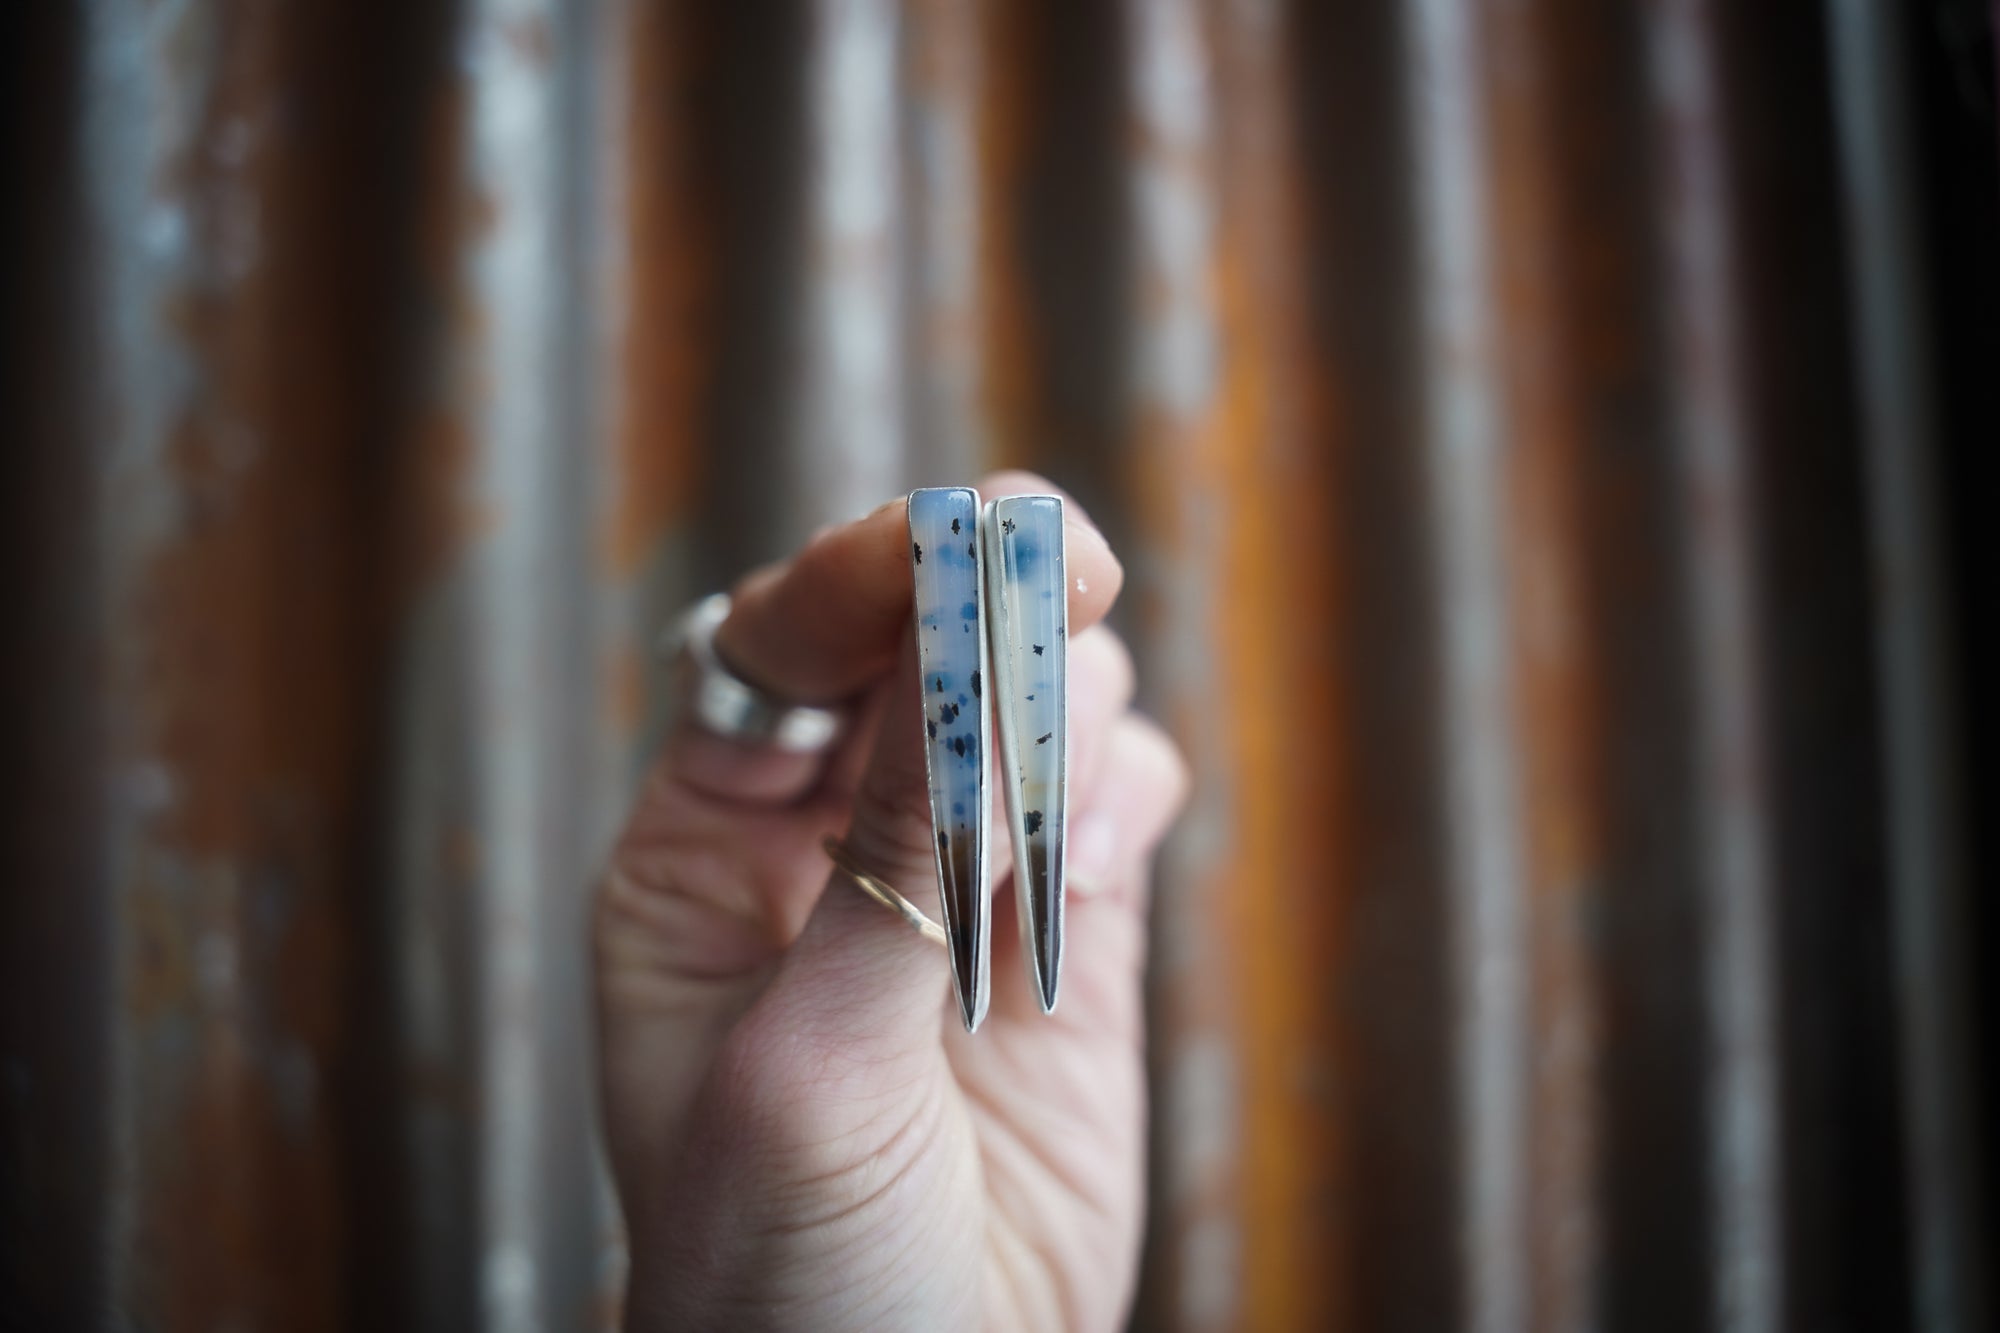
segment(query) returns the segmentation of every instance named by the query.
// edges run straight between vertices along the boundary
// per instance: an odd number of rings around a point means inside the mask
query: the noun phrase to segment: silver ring
[[[714,634],[730,612],[731,600],[725,592],[703,598],[679,617],[662,638],[662,649],[679,654],[691,669],[687,697],[694,719],[707,731],[734,740],[765,745],[790,753],[811,754],[827,750],[839,736],[843,720],[840,712],[828,708],[788,704],[736,677],[721,661],[714,648]]]

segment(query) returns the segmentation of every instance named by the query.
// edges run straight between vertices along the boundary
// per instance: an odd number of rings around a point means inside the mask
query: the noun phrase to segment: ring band
[[[945,946],[948,941],[943,928],[887,883],[859,867],[840,841],[829,835],[823,839],[822,846],[835,867],[868,896],[894,912],[927,939],[940,946]]]
[[[840,735],[842,713],[828,708],[788,704],[738,678],[721,661],[714,647],[714,635],[731,610],[731,599],[725,592],[703,598],[677,619],[662,637],[662,650],[683,655],[692,672],[687,697],[694,717],[705,730],[726,738],[770,746],[789,753],[810,754],[826,751]]]

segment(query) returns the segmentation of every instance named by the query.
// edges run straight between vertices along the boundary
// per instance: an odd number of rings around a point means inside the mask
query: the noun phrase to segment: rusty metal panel
[[[1505,577],[1503,391],[1492,273],[1490,184],[1481,133],[1485,124],[1478,7],[1453,0],[1407,5],[1404,16],[1415,242],[1416,372],[1424,385],[1417,434],[1422,455],[1424,523],[1430,535],[1437,662],[1434,691],[1450,954],[1459,1248],[1464,1262],[1463,1318],[1467,1327],[1495,1333],[1525,1327],[1527,1292],[1524,1240],[1527,1043],[1523,959],[1523,877],[1508,582]]]
[[[1240,1278],[1251,1252],[1244,1226],[1245,1050],[1233,1040],[1240,978],[1234,965],[1241,925],[1220,889],[1234,859],[1246,851],[1229,836],[1241,805],[1229,777],[1241,772],[1237,710],[1201,709],[1202,694],[1241,687],[1217,632],[1230,614],[1224,594],[1236,571],[1228,423],[1223,402],[1225,319],[1219,293],[1217,144],[1219,91],[1197,4],[1172,3],[1123,6],[1127,69],[1120,120],[1127,159],[1121,166],[1129,240],[1130,321],[1121,408],[1131,416],[1129,454],[1120,480],[1133,488],[1128,564],[1154,703],[1182,739],[1195,771],[1209,775],[1178,830],[1178,869],[1160,889],[1154,949],[1163,986],[1154,1000],[1156,1117],[1179,1149],[1158,1158],[1156,1209],[1165,1232],[1154,1243],[1172,1247],[1164,1300],[1190,1327],[1212,1327],[1230,1318],[1243,1300]]]
[[[1609,376],[1586,352],[1593,329],[1571,255],[1589,237],[1578,216],[1593,162],[1574,140],[1565,111],[1596,91],[1576,85],[1604,60],[1600,25],[1561,20],[1554,5],[1523,5],[1487,10],[1485,83],[1491,111],[1493,299],[1507,336],[1500,356],[1509,454],[1505,523],[1511,539],[1508,576],[1516,610],[1513,634],[1521,824],[1523,1019],[1535,1058],[1524,1071],[1527,1126],[1518,1305],[1531,1328],[1584,1329],[1602,1322],[1592,1283],[1603,1258],[1602,1127],[1603,957],[1592,927],[1605,880],[1606,806],[1602,796],[1602,659],[1590,599],[1587,459],[1593,434],[1591,413]]]
[[[1199,783],[1161,867],[1152,970],[1152,1191],[1140,1328],[1979,1328],[1989,1312],[1991,1037],[1973,808],[1956,751],[1978,713],[1950,535],[1969,373],[1932,284],[1969,242],[1925,222],[1931,183],[1909,88],[1925,24],[1873,0],[1359,0],[784,0],[768,5],[100,0],[7,16],[8,381],[20,441],[0,463],[6,587],[28,645],[3,663],[20,746],[0,943],[0,1298],[51,1327],[608,1328],[627,1260],[594,1145],[581,904],[663,715],[652,637],[675,607],[895,491],[1021,463],[1069,486],[1125,553],[1143,699],[1181,738]],[[1994,70],[1987,7],[1955,4],[1950,29]]]
[[[427,221],[443,245],[423,272],[435,317],[411,411],[421,433],[402,465],[428,470],[428,491],[404,522],[442,538],[400,593],[387,706],[397,720],[387,762],[395,801],[387,865],[402,1077],[414,1090],[402,1135],[422,1245],[412,1279],[417,1323],[519,1329],[578,1324],[597,1306],[598,1212],[590,1144],[581,895],[563,888],[586,876],[617,791],[593,780],[601,668],[592,619],[602,575],[593,541],[603,454],[584,445],[596,423],[582,398],[588,291],[575,282],[579,202],[588,198],[594,157],[573,151],[589,122],[577,114],[578,86],[594,68],[587,28],[565,7],[498,0],[455,13],[437,52]]]
[[[355,866],[363,697],[352,664],[357,633],[346,536],[355,521],[341,468],[346,418],[333,343],[337,230],[327,225],[325,171],[339,149],[319,111],[308,51],[322,26],[312,18],[258,5],[156,8],[92,5],[83,19],[79,107],[92,295],[87,425],[97,583],[77,587],[102,636],[98,817],[108,868],[107,1189],[97,1233],[108,1260],[106,1312],[150,1312],[167,1324],[338,1326],[344,1219],[335,1093],[348,1025],[342,978],[351,956],[342,891]]]

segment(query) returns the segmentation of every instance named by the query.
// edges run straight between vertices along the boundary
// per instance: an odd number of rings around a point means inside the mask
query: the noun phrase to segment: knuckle
[[[1070,671],[1082,695],[1114,713],[1129,705],[1136,686],[1136,666],[1130,650],[1115,630],[1101,623],[1076,636],[1070,647]]]
[[[1177,812],[1186,804],[1191,788],[1191,770],[1179,746],[1156,721],[1135,711],[1126,713],[1120,722],[1116,747],[1118,768],[1124,773],[1146,778],[1150,788],[1157,793],[1157,804],[1167,813]]]
[[[653,961],[662,951],[673,925],[659,893],[631,868],[624,858],[615,858],[600,877],[591,902],[591,931],[599,968],[616,968]]]
[[[929,791],[926,784],[893,778],[869,778],[856,793],[852,826],[846,842],[853,854],[892,880],[928,871],[935,853]]]
[[[761,964],[785,946],[797,931],[796,913],[786,910],[794,886],[774,868],[707,846],[659,848],[626,844],[617,848],[596,886],[591,905],[591,933],[596,961],[602,974],[704,981],[735,975]]]

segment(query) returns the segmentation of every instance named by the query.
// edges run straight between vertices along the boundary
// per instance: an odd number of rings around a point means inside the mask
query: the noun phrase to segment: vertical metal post
[[[1174,1257],[1169,1305],[1181,1327],[1226,1328],[1238,1318],[1245,1257],[1239,1195],[1244,1110],[1242,1054],[1231,1038],[1231,951],[1215,929],[1221,906],[1215,895],[1236,829],[1228,775],[1234,770],[1233,709],[1193,707],[1195,699],[1212,699],[1227,674],[1214,641],[1228,565],[1226,518],[1196,499],[1221,488],[1214,428],[1223,378],[1221,335],[1214,291],[1216,218],[1213,184],[1216,106],[1202,8],[1195,0],[1130,0],[1121,6],[1126,44],[1125,123],[1130,127],[1124,221],[1131,234],[1132,346],[1127,370],[1132,420],[1127,482],[1143,497],[1135,507],[1141,534],[1128,556],[1133,596],[1149,610],[1149,687],[1182,732],[1200,788],[1178,837],[1177,870],[1159,900],[1158,967],[1179,981],[1160,1015],[1167,1034],[1157,1083],[1157,1119],[1170,1144],[1160,1210]]]
[[[1404,14],[1418,262],[1420,413],[1429,532],[1435,550],[1438,738],[1452,927],[1453,1028],[1466,1326],[1489,1333],[1525,1328],[1528,1309],[1525,1193],[1527,1025],[1522,863],[1506,542],[1507,448],[1488,232],[1491,221],[1480,22],[1469,0],[1416,0]]]
[[[1651,82],[1665,208],[1663,281],[1668,291],[1686,595],[1689,600],[1689,678],[1693,686],[1696,824],[1702,853],[1697,863],[1703,916],[1703,980],[1709,1037],[1708,1180],[1712,1216],[1713,1317],[1722,1333],[1760,1333],[1780,1327],[1784,1316],[1784,1242],[1778,1132],[1779,1091],[1769,781],[1766,769],[1749,455],[1752,446],[1739,294],[1718,7],[1708,0],[1655,0],[1647,10]]]
[[[897,114],[900,29],[894,0],[813,0],[813,32],[807,58],[805,267],[800,382],[785,468],[792,528],[801,536],[822,522],[858,515],[904,484],[905,467],[902,293],[903,236]]]
[[[1863,463],[1869,509],[1881,733],[1885,752],[1894,954],[1900,1030],[1904,1156],[1911,1223],[1912,1326],[1941,1333],[1986,1328],[1989,1314],[1981,1198],[1980,1141],[1970,1080],[1971,1050],[1966,1029],[1974,1004],[1968,981],[1964,804],[1955,746],[1960,737],[1936,476],[1938,432],[1927,305],[1918,258],[1918,199],[1904,86],[1901,19],[1879,0],[1831,0],[1827,7],[1834,110],[1846,214],[1848,281],[1853,303],[1852,335],[1863,417]]]

